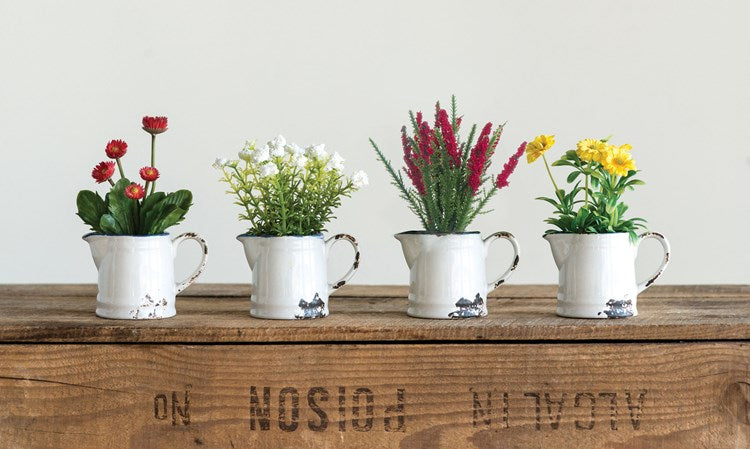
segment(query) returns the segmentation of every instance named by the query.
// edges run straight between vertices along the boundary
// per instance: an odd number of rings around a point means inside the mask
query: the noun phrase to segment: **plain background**
[[[650,227],[669,236],[675,256],[661,283],[747,283],[750,272],[747,129],[750,122],[750,30],[747,26],[748,1],[436,1],[121,1],[1,1],[0,6],[0,230],[0,283],[96,282],[96,276],[87,246],[79,237],[88,231],[74,214],[76,191],[95,187],[89,175],[109,139],[122,137],[131,145],[124,163],[131,176],[148,161],[149,136],[139,129],[142,115],[168,115],[171,129],[159,138],[157,164],[162,172],[161,189],[190,188],[196,200],[186,222],[170,232],[197,231],[207,238],[212,252],[203,282],[248,282],[249,272],[235,237],[245,229],[211,166],[215,156],[235,157],[247,137],[264,141],[279,133],[300,144],[323,142],[346,157],[347,170],[365,169],[372,184],[344,203],[328,229],[358,236],[364,258],[356,283],[406,283],[409,277],[394,233],[418,227],[374,157],[366,139],[372,136],[395,162],[400,159],[399,132],[409,109],[431,111],[436,100],[447,102],[454,93],[467,123],[508,122],[495,162],[495,171],[520,142],[541,133],[556,134],[558,143],[551,154],[556,156],[582,138],[614,135],[614,143],[630,143],[646,185],[625,197],[634,214],[649,219]],[[513,283],[553,283],[558,278],[547,244],[541,237],[551,208],[533,198],[553,191],[541,165],[521,163],[509,187],[492,201],[493,211],[470,226],[484,233],[508,229],[519,238],[524,253]],[[643,277],[658,264],[657,244],[644,244],[637,268]],[[509,261],[509,250],[499,242],[490,259],[488,273],[499,273]],[[179,256],[178,271],[184,275],[196,262],[199,252],[192,246]],[[335,250],[331,271],[342,271],[350,252]]]

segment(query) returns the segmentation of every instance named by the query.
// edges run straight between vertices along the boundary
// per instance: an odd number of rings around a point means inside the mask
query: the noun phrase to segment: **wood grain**
[[[750,285],[656,285],[639,294],[639,298],[659,297],[664,298],[709,297],[750,297]],[[41,296],[52,297],[64,297],[95,296],[97,291],[94,284],[0,284],[0,296],[7,297]],[[333,297],[392,298],[406,297],[408,293],[408,285],[355,285],[349,284],[333,293]],[[208,297],[212,298],[231,297],[248,298],[251,293],[251,286],[247,284],[209,284],[195,283],[179,296],[184,297]],[[557,287],[553,285],[525,285],[507,284],[489,293],[489,298],[556,298]]]
[[[94,316],[96,286],[0,286],[0,342],[242,343],[317,342],[509,341],[673,341],[750,340],[750,288],[746,286],[672,286],[654,287],[639,299],[640,316],[623,320],[589,320],[560,318],[555,315],[554,288],[549,286],[528,286],[502,287],[495,292],[505,294],[488,299],[489,316],[481,319],[447,321],[414,319],[406,316],[406,299],[404,295],[388,296],[398,291],[405,293],[404,287],[351,287],[346,294],[332,299],[329,318],[307,321],[277,321],[254,319],[249,316],[249,290],[247,286],[223,285],[194,287],[193,295],[203,292],[203,296],[182,296],[177,299],[177,317],[156,321],[124,321],[100,319]]]
[[[638,449],[747,448],[750,444],[750,346],[741,342],[675,344],[534,344],[442,345],[435,344],[359,345],[0,345],[0,447],[7,448],[248,448],[576,448]],[[251,430],[250,388],[255,386],[262,406],[264,386],[270,388],[269,430],[261,430],[261,421]],[[313,401],[326,416],[325,422],[308,403],[308,392],[317,386]],[[339,418],[339,388],[344,388],[344,419]],[[397,408],[398,389],[403,390],[403,412]],[[283,408],[279,403],[279,393],[287,387]],[[371,392],[372,410],[368,414],[367,397]],[[353,396],[360,389],[358,409]],[[486,398],[491,392],[492,412]],[[385,416],[391,418],[386,431]],[[294,394],[300,399],[294,408]],[[189,409],[185,410],[186,389]],[[322,400],[323,389],[329,400]]]

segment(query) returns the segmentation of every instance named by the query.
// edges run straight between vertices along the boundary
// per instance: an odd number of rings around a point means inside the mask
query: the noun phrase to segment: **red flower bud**
[[[150,182],[156,181],[160,175],[160,174],[157,168],[147,166],[140,169],[139,173],[141,178],[145,181]]]
[[[143,198],[145,194],[144,188],[140,184],[133,183],[126,187],[124,192],[127,197],[134,200],[139,200]]]
[[[120,159],[126,154],[128,145],[122,140],[116,139],[118,140],[112,140],[106,145],[105,152],[108,157],[112,159]]]
[[[92,172],[92,176],[96,181],[97,183],[101,183],[105,182],[110,179],[113,175],[115,171],[115,163],[110,161],[104,161],[95,166]]]
[[[142,125],[144,130],[149,133],[153,135],[159,134],[164,132],[167,130],[168,122],[168,118],[163,116],[153,117],[148,116],[144,116],[142,120]]]

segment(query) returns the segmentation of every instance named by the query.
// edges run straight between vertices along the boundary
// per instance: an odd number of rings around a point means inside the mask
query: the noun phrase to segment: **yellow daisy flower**
[[[607,144],[597,139],[585,139],[578,142],[576,153],[581,160],[585,162],[592,162],[590,161],[601,162],[603,159],[603,155],[607,149]]]
[[[632,147],[627,144],[617,147],[612,146],[606,156],[602,163],[606,171],[613,175],[622,176],[626,176],[629,171],[636,170],[636,165],[629,151]]]
[[[531,142],[527,144],[526,148],[527,162],[532,163],[553,146],[555,142],[554,135],[539,135]]]

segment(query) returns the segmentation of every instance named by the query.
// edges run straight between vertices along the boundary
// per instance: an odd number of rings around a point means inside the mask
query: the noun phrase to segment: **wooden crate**
[[[225,285],[196,285],[178,299],[178,316],[169,320],[132,322],[97,319],[93,314],[95,286],[0,286],[0,448],[375,448],[576,448],[640,449],[749,448],[750,440],[750,286],[715,286],[653,287],[639,298],[640,317],[623,320],[576,320],[554,316],[554,286],[503,286],[488,302],[490,317],[474,320],[438,321],[407,318],[404,287],[347,287],[331,301],[331,317],[310,321],[268,321],[249,318],[249,287]]]

